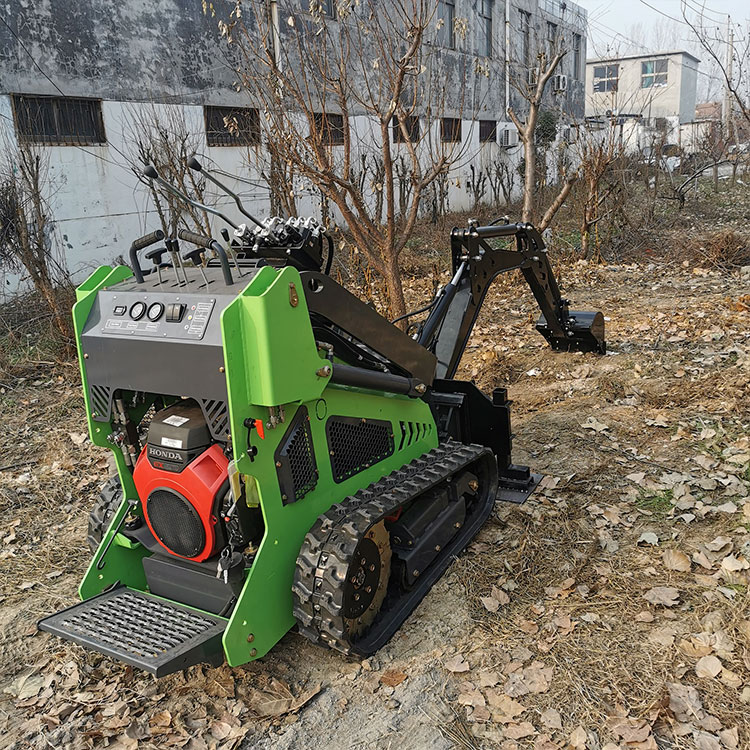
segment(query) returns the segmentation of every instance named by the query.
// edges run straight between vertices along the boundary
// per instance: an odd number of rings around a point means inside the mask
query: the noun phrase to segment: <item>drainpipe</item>
[[[507,121],[510,105],[510,35],[510,0],[506,0],[505,5],[505,93],[505,116]]]
[[[272,31],[272,37],[274,60],[276,67],[280,70],[281,66],[280,49],[280,39],[279,16],[278,4],[277,0],[269,0]]]

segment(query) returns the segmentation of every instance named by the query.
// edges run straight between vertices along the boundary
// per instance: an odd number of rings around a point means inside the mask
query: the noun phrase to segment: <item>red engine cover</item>
[[[227,479],[228,460],[219,445],[212,445],[190,463],[179,473],[171,472],[152,466],[146,454],[147,446],[144,447],[137,461],[133,476],[136,488],[144,509],[144,517],[149,528],[159,543],[172,554],[196,561],[203,561],[216,552],[216,530],[217,518],[215,514],[216,496],[222,486]],[[185,498],[192,506],[202,523],[206,544],[195,555],[185,556],[168,547],[162,540],[165,529],[155,528],[149,516],[149,499],[156,490],[171,490]]]

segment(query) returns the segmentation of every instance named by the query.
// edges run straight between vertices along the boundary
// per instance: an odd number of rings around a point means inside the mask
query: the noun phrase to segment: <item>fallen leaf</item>
[[[696,665],[695,671],[698,677],[705,678],[712,678],[717,676],[722,670],[722,663],[715,655],[707,655],[699,659]]]
[[[643,532],[637,540],[637,545],[642,543],[647,544],[654,546],[658,546],[659,542],[658,536],[653,532]]]
[[[470,667],[468,663],[464,659],[463,654],[457,654],[443,664],[448,671],[455,673],[461,673],[469,671]]]
[[[580,725],[570,734],[568,741],[571,750],[586,750],[587,734],[584,728]]]
[[[672,607],[677,605],[679,601],[680,593],[678,589],[671,587],[653,587],[642,597],[654,605],[661,605],[667,607]]]
[[[383,684],[394,688],[406,680],[408,675],[402,671],[394,669],[385,670],[378,680]]]
[[[519,739],[536,734],[536,731],[534,727],[530,722],[526,721],[519,724],[509,724],[504,728],[503,732],[505,736],[511,739]]]
[[[671,549],[666,549],[662,556],[664,564],[667,569],[682,572],[690,572],[691,568],[691,562],[687,555],[679,550]]]
[[[589,417],[585,422],[581,424],[581,428],[592,430],[596,432],[602,432],[609,429],[609,426],[599,421],[593,417]]]
[[[560,712],[553,708],[549,708],[542,713],[540,717],[541,722],[547,727],[551,729],[562,729],[561,717]]]
[[[478,690],[470,690],[459,694],[457,700],[460,705],[476,707],[485,707],[485,699],[482,693]]]

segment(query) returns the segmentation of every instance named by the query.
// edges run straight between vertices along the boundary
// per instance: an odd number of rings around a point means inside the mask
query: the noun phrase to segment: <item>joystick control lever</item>
[[[204,271],[202,263],[203,253],[204,255],[206,249],[198,246],[186,251],[182,255],[182,259],[192,261],[193,265],[198,268],[204,281],[204,285],[208,288],[209,283]]]
[[[160,286],[163,282],[161,269],[170,267],[170,264],[162,262],[162,257],[167,251],[166,246],[161,248],[155,248],[149,251],[145,254],[145,258],[152,261],[156,269],[158,276],[158,282]]]

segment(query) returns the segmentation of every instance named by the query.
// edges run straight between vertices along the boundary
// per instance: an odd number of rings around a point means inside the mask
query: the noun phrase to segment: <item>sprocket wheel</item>
[[[371,625],[380,609],[385,598],[391,567],[391,550],[390,539],[383,520],[371,526],[357,546],[347,572],[343,595],[343,615],[347,633],[352,638],[364,632]]]

